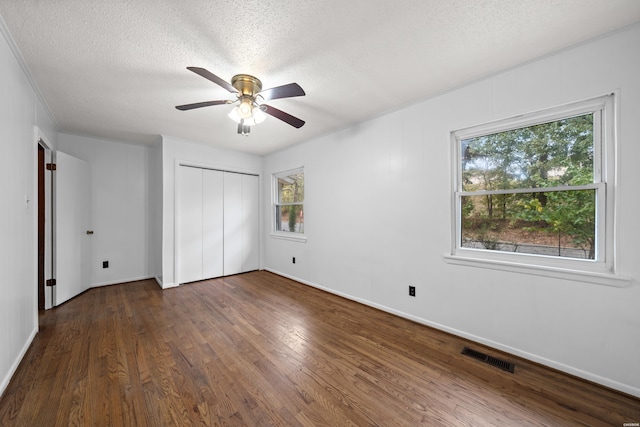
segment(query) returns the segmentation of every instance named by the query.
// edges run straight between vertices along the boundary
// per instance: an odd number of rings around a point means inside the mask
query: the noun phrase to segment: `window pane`
[[[278,177],[277,181],[278,183],[278,203],[300,203],[304,201],[304,172],[299,172],[286,176]]]
[[[595,259],[595,212],[596,190],[574,190],[568,191],[511,194],[501,195],[461,196],[462,226],[461,247],[585,259]]]
[[[304,219],[303,204],[295,204],[293,205],[285,205],[287,206],[276,205],[276,231],[280,231],[304,233]]]
[[[460,147],[462,167],[462,190],[467,191],[551,187],[565,185],[579,185],[593,182],[593,113],[556,121],[463,140]]]

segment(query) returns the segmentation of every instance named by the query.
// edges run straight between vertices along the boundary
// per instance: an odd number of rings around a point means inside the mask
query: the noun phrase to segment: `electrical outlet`
[[[296,258],[294,257],[292,257],[292,263],[295,264],[296,262]]]
[[[415,286],[409,286],[409,296],[415,297],[416,295],[416,291]]]
[[[103,261],[102,263],[102,267],[105,268],[109,268],[109,261]]]

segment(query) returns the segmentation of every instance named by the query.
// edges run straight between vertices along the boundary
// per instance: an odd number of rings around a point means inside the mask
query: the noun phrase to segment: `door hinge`
[[[47,163],[46,166],[46,170],[56,171],[57,169],[56,164],[54,163]]]
[[[44,283],[49,287],[56,286],[56,279],[49,279]]]

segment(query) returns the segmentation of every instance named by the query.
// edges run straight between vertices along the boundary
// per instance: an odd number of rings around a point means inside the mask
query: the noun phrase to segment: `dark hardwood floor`
[[[70,425],[155,426],[192,425],[361,426],[470,425],[524,426],[621,425],[640,422],[640,400],[531,363],[266,272],[257,272],[196,283],[162,291],[152,280],[92,289],[55,309],[40,314],[41,329],[0,401],[0,426],[66,426]],[[465,345],[516,364],[515,373],[510,373],[460,354]]]

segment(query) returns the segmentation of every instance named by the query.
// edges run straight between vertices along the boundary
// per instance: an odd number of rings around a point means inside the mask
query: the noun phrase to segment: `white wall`
[[[176,286],[175,276],[175,168],[179,162],[231,171],[252,173],[261,175],[262,169],[262,158],[256,156],[228,150],[214,148],[167,136],[162,136],[162,201],[162,272],[158,276],[160,285],[164,288]],[[157,203],[158,196],[153,199]]]
[[[150,234],[152,217],[159,213],[150,209],[149,168],[150,156],[149,147],[121,142],[60,133],[58,137],[58,150],[89,162],[91,169],[91,227],[94,233],[91,237],[92,251],[92,258],[90,262],[90,286],[98,286],[142,279],[152,277],[151,261]],[[109,261],[109,268],[102,268],[102,261]]]
[[[17,58],[15,48],[1,19],[0,21],[0,233],[0,395],[4,390],[38,329],[37,302],[37,232],[36,223],[37,213],[36,172],[37,157],[35,125],[41,129],[39,135],[46,137],[51,144],[55,145],[55,124],[38,98]]]
[[[270,200],[264,200],[264,267],[304,282],[507,351],[640,397],[640,371],[637,359],[640,352],[640,263],[638,258],[640,239],[638,186],[640,179],[638,136],[640,132],[640,25],[538,60],[473,83],[425,101],[266,157],[264,166],[263,195],[270,194],[270,174],[305,165],[305,244],[269,237],[272,216]],[[442,256],[450,252],[451,208],[450,134],[452,130],[609,93],[619,89],[620,101],[618,209],[617,258],[619,274],[633,278],[632,284],[623,288],[448,264]],[[416,297],[407,296],[410,283],[418,288]]]

